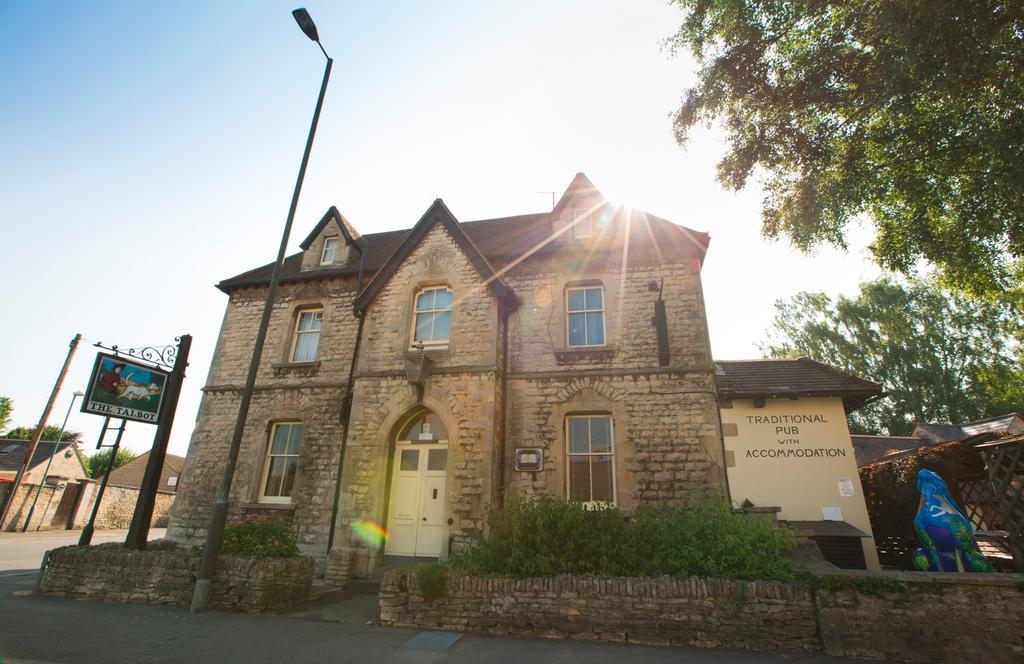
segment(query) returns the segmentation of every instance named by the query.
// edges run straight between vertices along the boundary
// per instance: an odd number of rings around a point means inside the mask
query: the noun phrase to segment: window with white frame
[[[452,293],[446,286],[424,288],[418,293],[415,300],[415,314],[413,338],[414,343],[421,343],[426,346],[433,345],[446,345],[449,341],[451,329],[451,323]]]
[[[567,334],[569,346],[600,346],[605,344],[605,315],[603,286],[589,286],[588,287],[570,288],[566,290]]]
[[[573,210],[573,237],[576,239],[583,239],[592,237],[594,224],[592,215],[586,214],[579,210]]]
[[[325,265],[330,264],[334,262],[338,240],[338,238],[325,238],[320,264]]]
[[[291,362],[313,362],[316,358],[323,318],[323,309],[303,310],[298,313],[294,335],[291,357]]]
[[[612,419],[607,413],[594,415],[571,415],[566,417],[567,465],[567,483],[569,500],[583,502],[616,503],[616,483],[614,469],[614,459]]]
[[[303,424],[296,422],[274,423],[271,432],[260,497],[260,502],[279,503],[290,503],[294,488],[299,453],[303,435]]]

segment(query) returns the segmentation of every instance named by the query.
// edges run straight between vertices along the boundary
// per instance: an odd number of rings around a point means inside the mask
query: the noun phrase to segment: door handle
[[[427,521],[427,518],[425,517],[422,518],[423,521]]]

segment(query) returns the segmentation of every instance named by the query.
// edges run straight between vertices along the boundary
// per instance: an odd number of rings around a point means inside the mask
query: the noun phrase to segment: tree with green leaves
[[[90,478],[99,478],[104,474],[109,463],[113,449],[109,448],[101,450],[86,458],[85,463],[86,470]],[[126,449],[118,449],[117,454],[114,458],[113,468],[119,467],[134,459],[137,455]]]
[[[10,397],[0,396],[0,432],[6,429],[10,422],[13,409],[13,401]]]
[[[850,426],[853,433],[908,435],[916,422],[960,423],[1014,411],[1024,412],[1023,324],[1019,309],[1000,303],[971,301],[959,293],[942,290],[934,282],[916,281],[904,284],[886,278],[861,284],[858,296],[833,298],[823,292],[802,292],[787,300],[777,300],[775,320],[761,351],[768,357],[806,356],[880,383],[889,395],[850,415]]]
[[[673,0],[685,12],[681,28],[668,42],[674,50],[689,49],[700,67],[696,86],[686,92],[673,121],[676,140],[684,146],[693,126],[718,121],[728,133],[729,150],[718,166],[718,180],[729,189],[741,190],[753,175],[763,179],[762,233],[769,238],[786,237],[802,250],[828,243],[845,249],[847,225],[868,215],[877,231],[871,249],[879,266],[911,275],[922,258],[935,266],[945,284],[970,293],[1002,296],[1024,284],[1024,3],[989,0],[876,0],[824,2],[816,0]]]
[[[21,440],[31,440],[36,428],[37,427],[16,427],[4,434],[3,438]],[[44,429],[40,441],[56,441],[58,436],[61,432],[60,427],[52,426],[47,425]],[[60,441],[69,443],[80,444],[84,441],[80,432],[65,430]]]

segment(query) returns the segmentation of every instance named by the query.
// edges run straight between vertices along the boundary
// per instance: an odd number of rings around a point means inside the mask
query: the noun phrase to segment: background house
[[[23,527],[31,511],[30,529],[71,528],[83,497],[82,491],[89,479],[79,451],[74,443],[39,441],[18,491],[14,497],[4,523],[0,525],[0,529],[9,530]],[[0,439],[0,501],[4,500],[31,446],[31,441]],[[45,467],[52,456],[48,472]]]

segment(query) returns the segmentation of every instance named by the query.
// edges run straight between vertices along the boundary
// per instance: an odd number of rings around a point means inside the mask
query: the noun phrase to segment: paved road
[[[401,664],[464,664],[578,662],[589,664],[621,664],[635,661],[656,664],[780,664],[784,662],[837,664],[843,660],[821,656],[809,657],[531,639],[504,638],[387,628],[372,624],[376,611],[376,595],[343,593],[324,598],[287,616],[258,616],[214,611],[193,616],[185,607],[110,604],[72,600],[31,594],[31,576],[0,577],[0,662],[7,664],[156,664],[160,663],[217,664],[242,661],[247,664],[393,662]],[[447,634],[454,643],[441,643]]]
[[[77,543],[81,534],[81,530],[52,530],[21,533],[0,532],[0,577],[16,573],[38,570],[44,553],[51,549]],[[114,541],[123,541],[128,530],[95,530],[92,542],[96,544]],[[150,530],[150,540],[164,537],[165,528]]]

